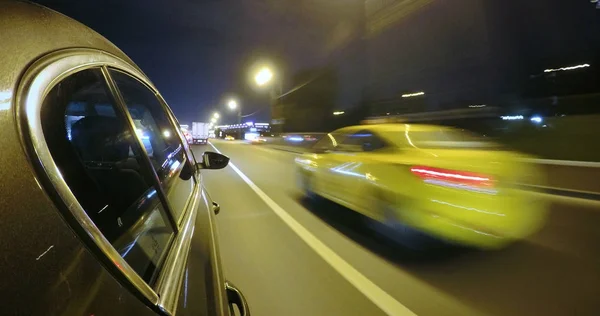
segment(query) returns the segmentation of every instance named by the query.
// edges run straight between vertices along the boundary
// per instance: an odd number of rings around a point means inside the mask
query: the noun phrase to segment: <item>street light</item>
[[[236,100],[232,99],[228,101],[227,106],[232,110],[237,110],[237,114],[238,122],[236,123],[240,124],[241,120],[241,108],[238,104]]]
[[[282,117],[273,117],[279,99],[282,95],[282,90],[281,73],[277,72],[277,79],[275,74],[271,65],[267,64],[263,64],[262,66],[252,69],[254,80],[256,85],[261,88],[269,87],[270,92],[271,104],[271,116],[272,122],[279,121]]]
[[[262,67],[256,74],[254,78],[257,85],[262,86],[270,82],[273,77],[273,73],[269,68],[265,67]]]
[[[211,120],[211,123],[215,124],[217,120],[217,119],[213,117]]]
[[[213,115],[214,118],[218,119],[220,116],[221,115],[217,112],[216,111]]]

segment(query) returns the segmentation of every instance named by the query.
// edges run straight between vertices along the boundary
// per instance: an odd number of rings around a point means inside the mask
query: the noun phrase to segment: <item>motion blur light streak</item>
[[[437,185],[469,191],[483,193],[492,195],[496,195],[498,192],[497,190],[480,188],[466,185],[464,184],[460,184],[449,182],[438,180],[430,179],[426,179],[428,180],[424,180],[424,182]]]
[[[158,191],[154,190],[148,194],[147,195],[147,196],[145,197],[150,198],[156,194],[157,192]]]
[[[451,222],[447,221],[447,223],[453,226],[467,230],[475,232],[475,233],[491,237],[496,238],[500,238],[502,237],[498,236],[488,233],[468,227]]]
[[[360,173],[355,172],[351,171],[363,165],[359,162],[349,162],[351,163],[346,163],[340,166],[333,168],[330,169],[331,171],[336,172],[341,174],[345,174],[351,176],[362,178],[367,178],[366,174],[364,175]],[[349,170],[343,170],[351,166],[354,165],[353,167],[349,168],[347,169]]]
[[[294,142],[301,142],[305,140],[301,137],[297,136],[290,136],[292,137],[288,137],[287,140]]]
[[[332,113],[334,114],[332,115],[337,115],[335,116],[339,115],[342,115],[346,113],[343,111],[337,111]]]
[[[590,67],[590,65],[588,64],[582,64],[580,65],[572,66],[568,67],[564,67],[556,69],[547,69],[543,71],[546,73],[562,71],[568,71],[573,70]]]
[[[490,212],[474,208],[462,206],[446,202],[432,199],[431,201],[435,203],[446,205],[454,207],[471,211],[475,211],[481,213],[499,216],[503,217],[506,215],[505,214]]]
[[[406,98],[420,96],[425,95],[425,93],[423,92],[415,92],[417,93],[404,94],[403,93],[402,98]]]
[[[338,146],[337,142],[334,137],[330,134],[327,134],[327,135],[330,139],[331,140],[334,147],[337,147]]]
[[[501,116],[502,120],[523,120],[524,118],[524,116],[520,115],[516,115],[514,116]]]
[[[539,116],[532,116],[530,120],[535,123],[540,123],[544,120]]]
[[[405,136],[408,142],[412,147],[417,148],[418,148],[412,141],[409,135],[410,126],[411,125],[407,124],[405,126]]]
[[[476,176],[461,174],[457,172],[442,172],[442,169],[436,169],[424,167],[411,167],[411,172],[418,174],[422,174],[436,177],[451,178],[486,183],[492,179],[487,178]]]

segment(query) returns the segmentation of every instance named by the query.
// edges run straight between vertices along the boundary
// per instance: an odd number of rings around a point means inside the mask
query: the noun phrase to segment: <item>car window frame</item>
[[[45,98],[54,86],[74,73],[91,68],[101,68],[108,86],[114,85],[114,81],[106,76],[109,67],[118,69],[141,81],[157,95],[172,125],[175,121],[172,113],[157,90],[140,70],[129,62],[107,52],[89,48],[70,48],[49,53],[38,58],[23,72],[17,87],[15,97],[15,112],[20,136],[24,151],[32,165],[37,180],[49,196],[52,203],[81,240],[118,282],[154,311],[170,314],[174,313],[183,280],[183,273],[191,245],[191,238],[202,192],[200,183],[196,178],[191,196],[193,202],[183,213],[181,223],[174,226],[174,240],[168,247],[165,261],[160,270],[154,287],[147,283],[131,267],[99,230],[83,208],[61,175],[46,143],[41,122],[41,111]],[[132,120],[121,101],[116,102],[120,111],[125,111],[127,120]],[[186,154],[189,160],[189,149],[185,141]],[[169,205],[161,201],[169,213]],[[156,190],[163,191],[159,182]],[[174,127],[180,138],[182,133]]]
[[[388,141],[378,133],[372,129],[365,128],[358,129],[356,125],[356,127],[349,129],[340,130],[340,132],[343,132],[344,136],[337,147],[335,152],[344,153],[350,153],[355,154],[364,153],[368,153],[380,151],[392,147]],[[365,151],[362,145],[356,150],[350,150],[348,146],[355,146],[353,145],[343,144],[354,135],[357,134],[361,134],[363,133],[368,133],[372,135],[371,137],[378,139],[383,145],[382,147],[368,151]]]
[[[371,135],[371,138],[376,139],[382,144],[382,146],[378,148],[369,151],[365,151],[363,145],[361,145],[359,150],[355,151],[350,151],[348,152],[365,153],[376,152],[384,149],[390,146],[385,139],[372,129],[365,128],[353,132],[346,137],[342,143],[344,146],[344,142],[349,139],[354,135],[359,134],[363,134],[367,133]]]
[[[165,191],[160,182],[158,182],[165,199],[164,202],[168,204],[168,209],[174,225],[180,229],[183,221],[183,215],[188,209],[192,201],[194,189],[198,186],[198,181],[195,170],[196,162],[189,146],[179,127],[179,123],[170,109],[158,91],[151,86],[132,75],[120,69],[108,66],[105,75],[110,81],[110,88],[114,95],[119,98],[117,102],[120,102],[126,112],[129,125],[134,126],[135,125],[119,88],[111,73],[112,70],[119,71],[128,76],[150,91],[158,101],[162,110],[166,116],[172,130],[178,137],[179,144],[183,150],[185,161],[184,163],[189,164],[188,168],[192,170],[191,180],[194,186],[184,205],[183,210],[179,216],[179,218],[175,218],[176,215],[171,206]],[[147,162],[152,166],[145,148],[142,143],[142,151]],[[153,174],[158,180],[158,175],[153,167]],[[141,142],[140,137],[135,137],[139,142]],[[182,164],[181,169],[186,168]]]
[[[339,146],[345,139],[348,134],[340,130],[337,130],[332,132],[328,133],[314,144],[311,148],[314,150],[318,150],[321,154],[334,153],[340,151]],[[321,142],[326,141],[324,140],[329,140],[329,144],[328,148],[317,148],[317,145]]]
[[[164,261],[177,232],[177,229],[170,220],[169,210],[160,198],[157,184],[152,175],[152,166],[143,161],[142,144],[131,137],[130,148],[130,153],[137,153],[135,160],[139,163],[139,176],[150,181],[144,181],[148,186],[145,192],[135,197],[135,201],[130,201],[125,208],[120,209],[124,212],[118,217],[125,219],[133,212],[138,212],[141,205],[155,205],[144,212],[129,218],[134,221],[130,227],[121,233],[120,237],[111,239],[110,235],[105,235],[104,225],[100,222],[93,221],[115,249],[122,254],[123,241],[128,244],[132,242],[137,244],[138,238],[130,235],[132,239],[127,238],[128,234],[135,232],[134,226],[141,227],[148,223],[146,219],[157,211],[166,228],[170,231],[167,239],[163,239],[160,243],[160,255],[154,259],[138,257],[137,261],[134,256],[127,258],[123,255],[125,261],[136,270],[145,282],[151,286],[155,283]],[[74,153],[65,157],[61,154],[55,157],[58,152],[69,149],[61,146],[74,146],[71,140],[61,139],[61,127],[66,132],[65,120],[69,107],[68,103],[56,103],[56,94],[46,95],[42,102],[41,114],[43,134],[54,160],[65,174],[65,182],[74,193],[79,203],[83,206],[86,199],[82,195],[79,187],[73,187],[73,171],[77,169],[76,165],[81,164],[81,169],[86,161],[78,154]],[[81,69],[70,74],[61,80],[57,80],[49,91],[52,92],[57,86],[67,82],[67,87],[77,81],[80,74],[87,72],[96,76],[96,84],[101,84],[108,104],[114,109],[112,116],[123,123],[121,133],[132,135],[133,131],[112,92],[100,66]],[[87,175],[77,176],[80,181],[86,182],[85,177],[92,183],[90,189],[99,194],[103,195],[94,175],[90,174],[85,170],[78,170]],[[147,271],[139,271],[141,262],[155,267],[149,275]],[[98,114],[95,110],[86,112],[85,117],[112,117]],[[152,190],[154,193],[152,198],[147,197],[148,190]],[[86,209],[86,214],[92,218],[90,210]],[[73,96],[67,93],[63,95],[69,99]],[[150,234],[148,230],[142,229],[146,234]],[[96,108],[87,104],[87,108]],[[81,102],[87,102],[84,97]],[[154,201],[149,204],[143,202]],[[135,207],[130,203],[136,203]],[[141,222],[146,223],[140,226]]]

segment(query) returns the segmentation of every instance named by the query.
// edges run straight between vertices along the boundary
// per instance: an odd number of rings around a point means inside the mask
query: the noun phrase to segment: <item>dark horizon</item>
[[[285,84],[292,74],[301,69],[321,67],[328,63],[329,56],[335,51],[331,39],[340,33],[339,26],[352,25],[352,13],[358,9],[348,5],[348,1],[335,1],[317,6],[314,1],[280,1],[276,3],[265,0],[248,2],[192,1],[183,1],[173,5],[154,0],[141,2],[99,1],[38,0],[37,3],[47,6],[81,22],[103,35],[120,48],[139,65],[155,84],[183,124],[188,124],[193,120],[206,121],[213,111],[219,111],[223,118],[222,123],[234,123],[235,117],[224,105],[226,96],[235,96],[243,106],[244,114],[260,111],[251,119],[255,121],[267,121],[269,117],[269,93],[255,89],[247,79],[250,66],[257,61],[264,60],[276,64]]]

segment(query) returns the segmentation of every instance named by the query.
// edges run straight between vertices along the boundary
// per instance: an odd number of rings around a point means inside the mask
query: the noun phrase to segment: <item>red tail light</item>
[[[470,172],[444,169],[421,166],[413,166],[410,170],[415,175],[427,181],[433,182],[438,181],[446,183],[476,187],[493,187],[494,183],[494,179],[492,177],[482,174]]]

